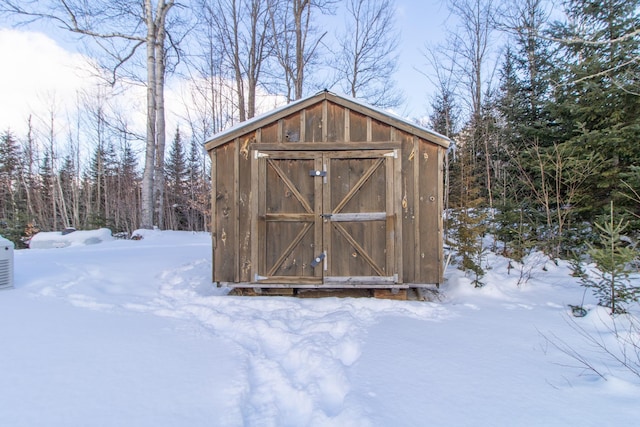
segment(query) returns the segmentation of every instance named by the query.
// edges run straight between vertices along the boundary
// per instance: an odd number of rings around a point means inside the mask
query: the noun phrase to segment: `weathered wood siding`
[[[235,154],[237,144],[231,143],[217,148],[214,157],[215,164],[213,169],[215,170],[214,186],[212,190],[215,194],[213,208],[213,222],[212,226],[214,243],[214,269],[216,276],[222,280],[232,282],[236,281],[235,266],[237,266],[238,240],[236,232],[238,205],[236,201],[236,192],[234,187],[235,167],[237,158]]]
[[[271,121],[266,120],[242,133],[236,133],[209,150],[212,163],[212,194],[213,280],[217,282],[252,283],[266,272],[273,279],[265,282],[287,281],[322,284],[323,271],[309,263],[329,247],[332,254],[341,254],[329,258],[324,275],[339,277],[349,275],[383,277],[397,275],[396,283],[413,284],[440,283],[442,279],[442,165],[444,147],[385,122],[382,115],[370,116],[356,105],[342,105],[324,99],[305,105],[297,111],[286,112]],[[326,189],[321,178],[309,177],[310,171],[323,168],[330,178]],[[331,221],[329,209],[334,209],[339,214]]]

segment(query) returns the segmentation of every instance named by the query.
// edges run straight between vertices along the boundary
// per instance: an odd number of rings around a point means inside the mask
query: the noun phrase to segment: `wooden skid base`
[[[248,288],[236,287],[230,291],[229,295],[240,296],[294,296],[296,291],[292,288]]]
[[[229,295],[238,296],[293,296],[301,298],[323,298],[327,297],[350,298],[369,298],[371,297],[380,299],[407,300],[409,293],[407,289],[366,289],[362,288],[340,289],[337,288],[333,289],[326,288],[320,289],[298,288],[252,288],[236,287],[231,290]]]
[[[374,289],[373,294],[374,298],[382,299],[403,300],[407,300],[407,289]]]

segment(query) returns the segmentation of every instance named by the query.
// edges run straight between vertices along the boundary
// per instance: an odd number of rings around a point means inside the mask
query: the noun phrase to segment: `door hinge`
[[[257,282],[261,280],[265,280],[269,278],[268,277],[259,275],[256,273],[254,276],[254,281]]]
[[[392,157],[397,159],[398,157],[398,151],[399,150],[395,149],[394,150],[388,153],[384,154],[385,157]]]
[[[254,158],[257,159],[262,158],[269,157],[269,154],[267,153],[261,152],[257,150],[255,150],[254,153]]]

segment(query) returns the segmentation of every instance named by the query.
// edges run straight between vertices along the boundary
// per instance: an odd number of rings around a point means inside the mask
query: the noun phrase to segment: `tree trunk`
[[[163,227],[164,205],[164,160],[166,135],[165,128],[164,86],[165,82],[165,51],[164,47],[166,34],[165,25],[166,12],[161,9],[163,2],[158,3],[158,10],[156,14],[156,39],[154,43],[155,52],[156,82],[155,80],[156,109],[155,113],[156,125],[156,146],[154,180],[154,191],[155,213],[156,223],[159,227]]]
[[[147,54],[147,116],[146,139],[145,162],[142,179],[141,196],[141,228],[150,228],[154,225],[153,218],[153,214],[154,202],[153,198],[156,145],[156,124],[155,117],[156,109],[155,102],[156,74],[155,25],[151,0],[145,0],[145,17],[147,28],[146,50]]]

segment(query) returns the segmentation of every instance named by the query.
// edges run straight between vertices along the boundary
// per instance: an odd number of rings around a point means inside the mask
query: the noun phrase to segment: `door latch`
[[[309,173],[310,176],[326,177],[327,173],[326,170],[310,170]]]
[[[313,268],[317,267],[324,259],[326,255],[324,252],[323,252],[315,258],[314,259],[310,264]]]

